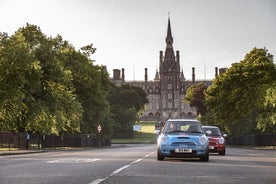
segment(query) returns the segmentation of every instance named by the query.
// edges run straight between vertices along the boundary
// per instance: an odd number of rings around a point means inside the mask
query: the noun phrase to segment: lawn
[[[138,123],[137,121],[135,125],[141,125],[141,130],[139,131],[135,131],[134,134],[134,138],[132,139],[113,139],[110,141],[114,144],[119,143],[154,143],[156,139],[155,128],[155,121],[139,121]]]

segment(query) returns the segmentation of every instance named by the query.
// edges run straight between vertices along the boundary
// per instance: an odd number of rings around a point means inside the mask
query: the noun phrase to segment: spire
[[[155,76],[154,81],[156,81],[160,80],[159,73],[157,69],[156,72]]]
[[[166,42],[166,49],[163,57],[163,51],[160,51],[160,76],[161,78],[161,73],[163,73],[163,71],[175,71],[179,73],[180,73],[179,62],[179,52],[177,52],[177,58],[176,58],[173,47],[173,39],[171,30],[170,17],[169,15],[168,19],[167,36],[165,40]]]
[[[170,13],[168,13],[168,21],[167,34],[166,41],[167,47],[168,47],[172,48],[173,40],[171,29],[170,18]]]
[[[170,12],[168,12],[168,23],[167,34],[167,38],[172,38],[171,28],[170,21]]]

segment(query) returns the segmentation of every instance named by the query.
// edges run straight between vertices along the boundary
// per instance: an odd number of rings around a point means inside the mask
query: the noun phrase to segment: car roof
[[[193,122],[200,122],[198,120],[194,119],[169,119],[166,121],[180,121]]]
[[[206,126],[206,125],[201,127],[206,128],[220,128],[216,126],[208,126],[210,125]]]
[[[199,120],[193,119],[169,119],[166,121],[197,121]]]

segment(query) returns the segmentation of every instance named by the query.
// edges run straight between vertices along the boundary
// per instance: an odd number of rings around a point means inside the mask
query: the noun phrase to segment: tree
[[[62,54],[58,56],[64,62],[65,68],[69,69],[72,73],[73,77],[73,82],[76,89],[77,99],[82,105],[84,111],[81,126],[81,133],[97,133],[97,127],[100,123],[102,127],[104,125],[103,129],[102,134],[110,135],[112,132],[112,120],[109,105],[108,98],[110,87],[110,82],[108,76],[108,74],[103,66],[94,65],[92,60],[89,59],[90,55],[94,53],[95,49],[90,45],[82,48],[81,51],[77,51],[68,44],[64,43],[63,49],[61,49]]]
[[[113,86],[109,97],[111,112],[113,114],[114,124],[114,134],[116,135],[120,135],[124,134],[126,136],[131,136],[132,134],[132,128],[134,124],[137,119],[137,115],[140,110],[144,107],[145,103],[147,103],[146,93],[141,88],[133,86],[127,85],[123,85],[119,87],[114,85]]]
[[[259,113],[267,112],[263,104],[267,88],[270,84],[275,82],[276,78],[275,64],[273,62],[273,56],[265,48],[261,49],[254,48],[250,53],[246,54],[245,58],[241,62],[232,64],[232,66],[226,72],[215,79],[211,87],[208,88],[206,92],[206,104],[208,111],[206,115],[210,121],[216,122],[227,129],[231,133],[234,135],[241,134],[249,134],[257,132],[261,130],[257,126]]]
[[[22,40],[24,39],[22,35],[16,35],[9,37],[5,33],[0,42],[0,118],[1,130],[16,131],[23,131],[26,126],[26,115],[36,103],[35,97],[41,87],[40,79],[42,75],[41,67],[39,63],[34,56],[30,53],[28,48]]]
[[[205,84],[201,83],[197,84],[195,84],[191,86],[187,89],[186,95],[184,100],[190,104],[190,106],[195,108],[198,116],[204,116],[206,112],[206,108],[204,102],[205,98],[205,94],[204,93],[207,88],[207,86]]]
[[[264,100],[261,106],[263,106],[263,110],[257,117],[257,129],[261,130],[262,132],[275,134],[276,132],[276,81],[269,86],[263,90],[265,94],[264,95]]]
[[[40,28],[34,25],[28,24],[24,27],[20,28],[10,37],[5,33],[0,33],[0,120],[0,130],[11,131],[26,131],[44,134],[72,134],[80,132],[85,133],[97,133],[97,125],[101,124],[103,137],[109,137],[112,132],[113,117],[108,99],[111,84],[105,67],[96,65],[90,57],[96,50],[92,44],[83,47],[79,50],[76,49],[59,35],[55,37],[48,37],[41,32]]]
[[[1,113],[1,117],[3,124],[3,130],[27,131],[45,134],[58,134],[79,132],[80,121],[82,114],[82,109],[81,104],[77,101],[71,71],[66,69],[61,61],[56,57],[59,53],[59,45],[62,41],[59,36],[55,39],[46,37],[37,26],[28,24],[25,27],[21,28],[10,37],[1,40],[0,68],[1,72],[1,98],[0,103]]]

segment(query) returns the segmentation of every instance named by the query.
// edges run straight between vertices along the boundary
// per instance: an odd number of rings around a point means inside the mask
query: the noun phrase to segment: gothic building
[[[150,81],[148,79],[148,72],[146,67],[145,70],[145,77],[144,81],[125,81],[124,76],[124,69],[122,69],[122,76],[120,76],[120,70],[117,69],[113,70],[113,77],[112,81],[118,85],[125,83],[143,88],[148,95],[147,97],[149,102],[146,106],[144,113],[139,117],[142,119],[149,119],[164,120],[170,118],[185,118],[187,117],[192,118],[196,116],[196,111],[192,108],[188,104],[184,102],[184,98],[187,90],[191,85],[202,82],[206,84],[207,86],[211,85],[212,81],[200,80],[195,80],[195,68],[192,68],[192,80],[190,81],[186,80],[183,73],[183,70],[180,69],[180,52],[178,51],[175,52],[173,46],[173,40],[171,28],[170,19],[168,19],[167,35],[165,39],[166,47],[164,52],[160,50],[159,59],[159,72],[157,69],[154,80]],[[217,67],[216,69],[216,76],[217,74]]]

